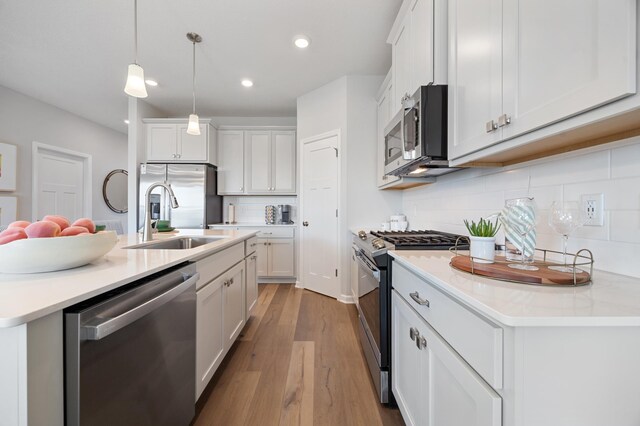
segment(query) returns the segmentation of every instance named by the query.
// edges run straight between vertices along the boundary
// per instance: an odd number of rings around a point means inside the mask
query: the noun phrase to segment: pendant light
[[[192,42],[193,46],[193,78],[192,82],[193,108],[192,114],[190,114],[188,123],[187,134],[194,135],[200,135],[199,117],[196,113],[195,104],[195,77],[196,73],[195,62],[195,47],[196,43],[200,43],[202,41],[202,37],[196,33],[191,32],[187,34],[188,40]]]
[[[128,66],[128,74],[126,84],[124,90],[125,93],[131,96],[139,98],[145,98],[148,96],[146,88],[143,69],[137,62],[138,47],[137,22],[137,0],[134,0],[134,62]]]

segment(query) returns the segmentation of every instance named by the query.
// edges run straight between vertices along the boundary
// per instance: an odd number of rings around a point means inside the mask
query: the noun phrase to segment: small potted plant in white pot
[[[477,224],[472,220],[470,224],[467,220],[464,220],[465,225],[470,234],[470,255],[473,259],[474,262],[483,263],[493,263],[495,256],[495,247],[496,235],[501,226],[498,222],[498,219],[494,222],[481,218]]]

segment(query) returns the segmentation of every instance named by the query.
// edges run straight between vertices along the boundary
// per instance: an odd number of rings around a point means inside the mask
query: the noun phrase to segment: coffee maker
[[[291,205],[278,205],[278,223],[281,224],[292,224],[291,217]]]

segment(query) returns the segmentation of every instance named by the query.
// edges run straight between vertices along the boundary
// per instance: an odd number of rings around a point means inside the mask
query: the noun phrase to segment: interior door
[[[325,137],[309,139],[303,146],[303,166],[302,203],[303,218],[302,235],[303,269],[302,279],[304,288],[336,298],[340,295],[340,284],[337,276],[338,264],[338,220],[337,216],[338,198],[338,136],[334,134]]]
[[[55,147],[47,148],[37,144],[34,154],[33,186],[34,198],[33,221],[40,220],[44,216],[50,214],[61,215],[73,220],[78,218],[91,216],[91,195],[90,157],[83,154],[75,154],[63,150],[57,151]]]

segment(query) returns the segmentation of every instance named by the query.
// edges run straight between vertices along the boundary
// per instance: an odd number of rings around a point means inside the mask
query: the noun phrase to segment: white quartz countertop
[[[213,224],[208,224],[209,227],[213,226],[220,227],[297,227],[297,224],[266,224],[263,222],[239,222],[232,224],[227,223]]]
[[[222,236],[226,237],[208,244],[185,250],[163,250],[125,249],[124,247],[141,243],[141,236],[134,234],[118,236],[119,240],[115,247],[103,257],[87,265],[72,269],[54,272],[31,274],[0,274],[0,327],[10,327],[31,321],[118,287],[183,262],[209,255],[238,243],[256,234],[253,230],[193,230],[189,229],[165,234],[154,234],[154,239],[158,240],[180,236]]]
[[[585,286],[573,287],[560,287],[538,286],[507,282],[482,277],[455,270],[449,264],[452,254],[447,251],[390,251],[389,254],[398,262],[446,293],[491,319],[508,326],[640,326],[640,279],[596,270],[593,275],[593,283]]]

